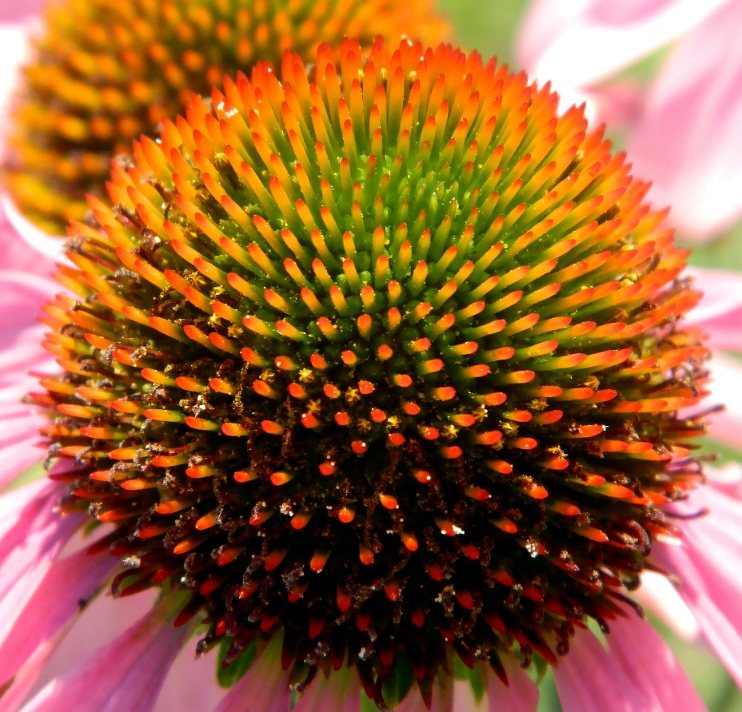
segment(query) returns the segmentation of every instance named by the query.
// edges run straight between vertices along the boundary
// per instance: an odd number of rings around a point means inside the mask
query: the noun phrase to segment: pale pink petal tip
[[[430,712],[453,712],[454,708],[454,682],[450,675],[439,675],[433,685]],[[395,712],[428,712],[428,708],[416,684],[413,686]]]
[[[0,199],[0,204],[8,222],[18,235],[32,247],[43,255],[55,259],[62,259],[64,255],[64,249],[65,241],[64,236],[51,236],[34,225],[23,216],[7,194],[1,194]]]
[[[334,712],[358,712],[360,705],[361,686],[356,670],[343,669],[326,677],[322,673],[318,673],[316,678],[306,690],[294,708],[295,712],[325,712],[330,709]]]
[[[611,632],[607,637],[608,651],[590,631],[578,631],[571,643],[569,652],[554,669],[558,692],[564,712],[625,712],[634,710],[644,712],[705,712],[706,708],[674,656],[657,632],[646,622],[630,612],[628,619],[617,619],[610,623]]]
[[[719,475],[709,470],[709,484],[693,492],[689,502],[677,507],[682,513],[691,514],[707,509],[707,515],[678,521],[683,537],[681,544],[672,546],[661,542],[654,546],[652,554],[659,564],[680,579],[678,591],[695,615],[706,639],[734,678],[738,685],[742,687],[742,489],[738,481],[739,466],[734,466]]]
[[[537,686],[511,656],[503,661],[508,682],[506,686],[488,667],[487,672],[487,692],[490,712],[498,712],[503,709],[512,712],[533,712],[537,709],[539,697]]]
[[[124,633],[87,659],[83,664],[66,675],[51,681],[22,708],[22,712],[58,712],[63,709],[78,712],[149,712],[154,707],[161,687],[172,663],[189,632],[188,627],[174,628],[165,604],[161,604]]]

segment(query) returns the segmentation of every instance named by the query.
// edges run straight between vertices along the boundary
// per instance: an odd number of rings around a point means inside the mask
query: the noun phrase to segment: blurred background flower
[[[670,222],[678,227],[680,242],[696,247],[689,261],[697,266],[696,279],[707,295],[694,319],[710,332],[715,348],[729,352],[714,358],[714,402],[725,401],[728,411],[719,415],[707,451],[720,453],[723,464],[742,460],[742,363],[737,355],[742,345],[742,48],[737,38],[742,30],[742,2],[735,0],[630,0],[620,3],[609,0],[502,0],[483,3],[479,0],[437,0],[441,10],[452,18],[458,42],[487,56],[494,54],[543,81],[550,80],[565,104],[587,102],[591,118],[608,122],[612,139],[626,149],[637,174],[655,181],[650,197],[658,207],[673,204]],[[17,419],[33,418],[15,400],[29,385],[2,381],[3,367],[10,369],[23,350],[10,348],[38,338],[31,311],[19,305],[41,304],[48,292],[49,262],[35,256],[16,241],[16,235],[2,216],[0,226],[0,280],[5,308],[17,318],[3,324],[3,353],[0,359],[0,413],[4,423],[19,422],[17,433],[29,432]],[[676,616],[654,624],[661,629],[712,712],[742,712],[742,693],[691,624],[682,625],[687,612],[679,606]],[[0,137],[7,137],[8,93],[16,84],[18,66],[28,55],[28,31],[35,26],[34,13],[42,3],[1,3],[0,13],[3,68],[0,72]],[[560,710],[554,680],[548,674],[541,688],[540,711]],[[51,673],[64,667],[76,644],[63,645],[52,659]],[[738,472],[732,465],[719,480],[718,487],[738,488]],[[117,623],[106,612],[86,616],[91,628]],[[30,368],[44,370],[44,353],[40,353]],[[28,438],[16,441],[19,454],[28,452]],[[684,594],[698,598],[704,594],[691,588]],[[733,577],[719,586],[739,584]],[[19,470],[32,462],[19,460]],[[702,533],[713,543],[713,532]],[[683,562],[690,573],[694,562]]]

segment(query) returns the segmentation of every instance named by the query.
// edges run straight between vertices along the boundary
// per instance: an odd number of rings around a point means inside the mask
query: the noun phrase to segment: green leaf
[[[375,703],[367,696],[365,692],[362,692],[361,697],[361,704],[360,706],[361,712],[379,712],[377,707]]]
[[[391,681],[383,685],[382,694],[387,705],[392,708],[397,706],[404,698],[410,690],[414,682],[414,674],[410,663],[405,655],[398,655],[395,660]]]
[[[246,649],[231,663],[225,667],[223,664],[232,642],[231,638],[224,638],[219,645],[217,663],[217,677],[219,685],[224,688],[229,688],[239,681],[249,668],[254,660],[256,655],[256,647],[254,642]]]

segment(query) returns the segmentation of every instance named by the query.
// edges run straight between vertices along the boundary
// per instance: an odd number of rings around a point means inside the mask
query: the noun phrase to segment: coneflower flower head
[[[48,308],[49,344],[67,373],[45,380],[52,457],[77,460],[64,510],[83,509],[115,529],[97,544],[125,561],[113,589],[121,596],[154,586],[193,592],[178,621],[199,614],[208,628],[199,650],[222,644],[224,665],[237,664],[258,640],[282,639],[282,661],[296,692],[331,668],[354,667],[367,693],[380,707],[396,705],[415,681],[429,703],[436,677],[449,673],[453,653],[467,665],[484,662],[502,677],[509,655],[523,663],[567,654],[574,627],[593,619],[607,630],[646,565],[653,539],[674,532],[662,506],[684,497],[700,479],[687,442],[703,432],[702,419],[677,415],[700,399],[706,348],[677,321],[699,298],[680,277],[686,259],[659,214],[641,202],[648,186],[630,177],[628,164],[574,107],[558,115],[556,94],[492,62],[447,46],[375,43],[367,55],[357,41],[345,40],[337,51],[321,45],[311,66],[294,53],[284,56],[279,79],[267,63],[213,91],[211,104],[194,96],[184,118],[164,123],[160,140],[135,143],[133,162],[116,164],[108,187],[112,204],[89,199],[98,228],[72,223],[68,255],[76,267],[60,266],[61,281],[80,298],[60,297]]]
[[[408,34],[433,45],[446,37],[446,23],[433,11],[431,0],[329,0],[322,2],[294,0],[56,0],[45,11],[45,27],[35,42],[35,58],[25,70],[25,82],[15,108],[15,128],[11,133],[7,181],[10,192],[22,212],[47,231],[61,235],[69,219],[83,219],[86,211],[85,193],[98,191],[109,171],[112,156],[130,152],[132,140],[143,134],[153,135],[161,121],[181,112],[191,92],[206,94],[226,76],[250,68],[258,59],[279,63],[284,50],[297,51],[305,60],[313,57],[319,42],[337,43],[345,36],[357,37],[367,47],[378,34],[395,43]]]

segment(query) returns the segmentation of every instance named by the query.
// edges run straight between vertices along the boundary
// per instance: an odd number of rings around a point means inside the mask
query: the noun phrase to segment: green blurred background
[[[453,20],[457,42],[468,49],[476,49],[486,58],[495,55],[516,70],[521,69],[515,60],[515,47],[518,29],[530,4],[527,0],[437,0],[439,7]],[[742,695],[729,675],[703,643],[688,643],[679,639],[657,622],[653,621],[675,653],[699,691],[711,712],[742,712]],[[708,245],[696,247],[689,262],[697,266],[742,271],[742,225],[738,225],[726,235]],[[542,684],[539,712],[557,712],[561,710],[552,676],[548,675]],[[651,58],[631,69],[631,78],[648,79],[659,63]],[[721,462],[742,459],[742,454],[712,442],[705,449],[719,453]],[[613,135],[616,142],[621,143],[621,137]]]

